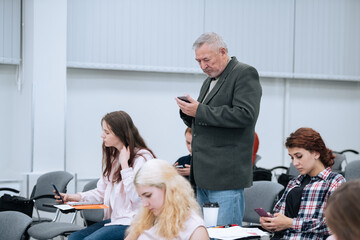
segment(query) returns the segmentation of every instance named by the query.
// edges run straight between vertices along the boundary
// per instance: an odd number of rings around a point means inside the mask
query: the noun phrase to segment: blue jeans
[[[242,221],[244,214],[245,208],[244,189],[226,190],[208,190],[197,187],[197,200],[200,206],[202,207],[204,203],[209,202],[218,202],[219,206],[219,210],[218,214],[217,225],[237,224],[242,227]]]
[[[112,222],[108,219],[101,222],[96,223],[82,230],[73,233],[69,236],[68,240],[123,240],[125,236],[125,232],[128,227],[128,225],[117,225],[103,226],[106,224]]]

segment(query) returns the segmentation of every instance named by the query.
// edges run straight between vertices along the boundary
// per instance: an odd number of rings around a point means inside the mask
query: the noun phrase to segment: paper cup
[[[208,227],[212,227],[217,225],[217,221],[218,215],[219,206],[217,202],[213,203],[204,203],[203,207],[203,211],[205,226]]]

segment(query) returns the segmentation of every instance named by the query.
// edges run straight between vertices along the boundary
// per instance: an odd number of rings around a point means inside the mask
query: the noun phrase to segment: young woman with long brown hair
[[[146,161],[155,157],[153,153],[147,146],[134,124],[130,116],[125,111],[117,111],[106,114],[101,121],[103,132],[101,136],[103,140],[102,148],[103,152],[102,166],[103,170],[102,178],[97,182],[97,188],[89,191],[73,194],[68,194],[60,193],[65,201],[100,201],[109,206],[109,208],[104,210],[104,221],[92,225],[80,231],[74,233],[69,236],[69,240],[74,240],[83,239],[87,237],[94,239],[120,240],[124,238],[125,231],[135,216],[141,201],[136,191],[133,181],[136,172]]]

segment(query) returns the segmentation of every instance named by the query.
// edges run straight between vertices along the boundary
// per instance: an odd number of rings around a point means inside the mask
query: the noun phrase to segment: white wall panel
[[[262,158],[257,164],[258,167],[272,168],[271,167],[283,165],[283,153],[285,149],[283,145],[284,137],[284,108],[285,100],[284,96],[285,88],[285,79],[260,78],[260,80],[263,92],[261,102],[259,115],[255,130],[257,132],[259,139],[259,146],[258,153]]]
[[[239,60],[254,66],[259,70],[261,76],[268,77],[322,79],[349,80],[360,81],[360,22],[360,1],[354,0],[285,0],[205,0],[201,1],[179,0],[168,1],[164,0],[147,1],[143,0],[75,0],[68,3],[68,66],[71,67],[168,72],[199,73],[200,71],[193,60],[194,56],[191,46],[195,39],[203,32],[214,31],[220,33],[228,44],[231,55],[237,56]]]
[[[99,177],[101,173],[101,147],[102,141],[101,136],[101,119],[108,112],[123,110],[129,114],[150,148],[154,151],[157,157],[173,163],[180,157],[188,154],[185,143],[184,131],[186,127],[179,116],[179,109],[174,98],[187,93],[197,99],[202,82],[205,78],[205,75],[149,73],[139,72],[69,69],[68,74],[67,126],[66,128],[67,170],[78,173],[79,178]]]
[[[289,110],[286,117],[289,127],[286,131],[286,136],[300,127],[311,127],[320,132],[329,148],[339,151],[346,149],[354,149],[359,150],[360,146],[360,127],[359,123],[360,115],[360,82],[325,81],[307,80],[301,80],[290,80],[290,84],[289,93],[290,97],[289,102]]]
[[[256,67],[262,76],[292,76],[293,37],[294,1],[272,0],[273,1],[265,0],[227,0],[223,1],[215,0],[206,0],[205,21],[205,32],[218,32],[224,39],[227,42],[230,54],[237,56],[238,60],[247,63]]]
[[[22,173],[30,171],[29,150],[30,146],[28,144],[28,133],[24,127],[30,124],[24,116],[27,111],[24,106],[18,104],[18,99],[23,95],[27,94],[18,92],[16,82],[16,66],[12,65],[6,65],[0,64],[0,141],[0,179],[20,179]],[[23,114],[18,114],[19,111]]]
[[[0,63],[15,64],[20,64],[20,21],[21,15],[20,0],[0,0]]]
[[[16,90],[15,86],[15,66],[5,65],[0,65],[0,108],[1,112],[0,125],[0,170],[0,178],[11,178],[4,169],[14,170],[9,165],[12,155],[10,144],[12,136],[12,130],[11,126],[12,118],[12,107],[9,103],[9,99],[12,99],[14,91]]]
[[[295,50],[295,77],[308,77],[312,76],[325,79],[329,78],[355,80],[360,81],[360,1],[356,0],[302,0],[296,2],[296,17]]]
[[[140,0],[127,0],[123,1],[109,0],[76,0],[68,2],[68,66],[77,67],[155,71],[180,72],[199,72],[194,57],[191,47],[194,40],[203,30],[203,1],[179,0],[174,1],[156,0],[152,1]]]

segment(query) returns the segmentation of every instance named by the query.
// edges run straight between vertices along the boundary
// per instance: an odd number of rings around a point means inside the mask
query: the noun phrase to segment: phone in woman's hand
[[[266,212],[263,208],[255,208],[254,210],[257,212],[260,217],[273,217],[271,215]]]
[[[53,187],[56,193],[60,198],[63,204],[64,202],[65,204],[64,200],[60,194],[60,193],[54,184],[52,184]]]

